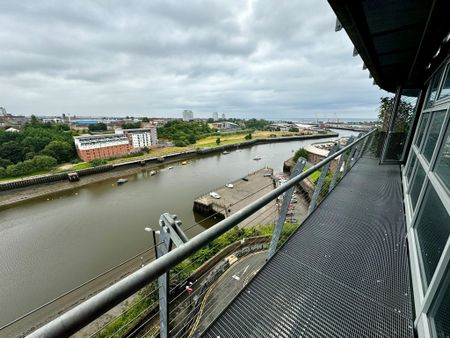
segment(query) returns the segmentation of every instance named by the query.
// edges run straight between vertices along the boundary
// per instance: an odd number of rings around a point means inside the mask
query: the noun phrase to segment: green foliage
[[[191,144],[195,144],[197,139],[196,140],[196,136],[194,134],[190,134],[187,139],[189,140],[187,141]]]
[[[126,123],[123,125],[122,126],[123,129],[135,129],[140,128],[140,122],[128,122],[130,123]]]
[[[46,145],[44,149],[41,153],[50,156],[54,157],[58,162],[58,163],[67,162],[71,161],[71,160],[73,156],[72,152],[72,148],[70,144],[64,141],[53,141]]]
[[[150,153],[151,149],[147,147],[145,147],[141,150],[146,153]]]
[[[95,123],[97,124],[92,124],[88,125],[88,130],[91,131],[106,131],[107,129],[107,125],[104,123]]]
[[[252,133],[248,133],[245,137],[246,140],[251,140],[252,138]]]
[[[254,118],[244,121],[245,126],[247,129],[260,130],[265,130],[271,123],[272,122],[262,119],[255,119]],[[234,123],[238,123],[238,124],[240,123],[236,122]]]
[[[98,166],[107,164],[107,160],[103,159],[95,159],[89,162],[90,163],[92,167],[96,167]]]
[[[179,264],[171,270],[171,277],[170,282],[172,289],[183,283],[191,274],[208,260],[232,243],[244,238],[259,236],[271,236],[274,226],[250,227],[241,229],[237,226],[216,239]],[[141,319],[147,315],[150,310],[157,305],[158,297],[156,280],[148,286],[140,291],[123,315],[119,316],[98,333],[94,337],[112,337],[123,327],[122,332],[126,332],[128,328],[132,327]],[[298,224],[293,224],[285,223],[279,241],[280,247],[292,233],[298,228]]]
[[[48,155],[57,158],[58,161],[69,161],[76,158],[76,154],[74,145],[72,135],[67,125],[46,123],[40,122],[33,116],[20,132],[13,133],[0,130],[0,166],[4,167],[28,160],[32,160],[37,154]],[[55,143],[44,151],[49,144],[56,141],[63,143]],[[55,153],[50,151],[52,150],[57,152]]]
[[[7,177],[7,172],[5,168],[4,167],[0,167],[0,178],[4,178]]]
[[[157,129],[158,135],[159,138],[172,140],[176,146],[185,146],[190,144],[194,144],[197,140],[203,137],[212,132],[206,123],[202,122],[184,121],[175,120],[167,122],[164,126]]]
[[[44,155],[38,155],[30,159],[7,166],[6,171],[6,175],[2,177],[15,177],[27,175],[37,171],[48,170],[52,168],[57,165],[56,159],[52,157]]]
[[[148,123],[149,121],[150,120],[146,117],[145,116],[142,120],[142,122]]]
[[[299,132],[299,128],[295,127],[291,127],[290,129],[289,127],[289,132]]]
[[[216,140],[216,144],[219,145],[221,142],[221,140],[219,136]]]
[[[408,132],[409,128],[413,115],[414,110],[414,106],[409,102],[400,99],[399,105],[396,116],[394,127],[394,132],[403,133]],[[387,125],[389,121],[385,121],[385,117],[389,119],[393,109],[395,101],[395,97],[380,97],[380,104],[378,118],[383,121],[383,125]]]
[[[303,147],[296,151],[295,155],[294,153],[293,161],[296,162],[297,162],[300,157],[307,159],[308,159],[308,153],[305,148],[304,149]]]

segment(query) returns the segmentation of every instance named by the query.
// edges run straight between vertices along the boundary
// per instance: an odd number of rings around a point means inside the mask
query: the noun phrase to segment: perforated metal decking
[[[379,166],[376,159],[362,158],[351,171],[283,247],[204,333],[203,337],[219,338],[236,337],[413,337],[412,306],[411,302],[409,268],[401,192],[400,170],[398,166]]]

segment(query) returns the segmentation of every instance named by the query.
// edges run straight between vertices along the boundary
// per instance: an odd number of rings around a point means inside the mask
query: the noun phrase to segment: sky
[[[373,85],[367,70],[363,71],[360,56],[352,57],[353,46],[345,31],[335,32],[335,16],[326,0],[210,0],[90,1],[28,0],[14,1],[0,0],[0,104],[13,114],[57,115],[63,113],[80,116],[144,116],[181,117],[183,109],[193,110],[195,117],[211,117],[213,111],[225,113],[227,117],[298,119],[307,117],[332,118],[376,118],[379,98],[387,93]]]

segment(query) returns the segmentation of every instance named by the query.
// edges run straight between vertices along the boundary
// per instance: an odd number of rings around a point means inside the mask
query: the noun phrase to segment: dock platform
[[[275,188],[275,182],[273,176],[273,169],[269,168],[263,168],[240,179],[230,182],[234,188],[223,186],[212,191],[219,194],[220,198],[214,198],[208,193],[195,199],[193,207],[194,211],[205,216],[209,216],[215,214],[218,218],[223,219],[233,214],[254,201],[271,191]],[[238,226],[242,227],[260,225],[272,224],[276,218],[277,212],[277,206],[275,201],[274,200]]]

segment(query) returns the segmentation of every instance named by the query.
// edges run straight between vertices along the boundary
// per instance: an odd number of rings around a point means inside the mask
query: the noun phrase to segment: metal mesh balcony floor
[[[412,307],[409,266],[402,200],[400,170],[399,166],[379,166],[376,159],[362,158],[334,190],[258,274],[210,326],[203,336],[212,338],[239,337],[413,337]]]

